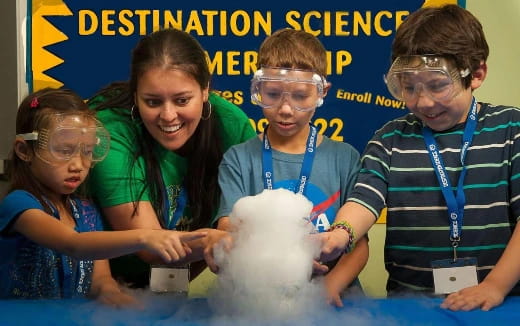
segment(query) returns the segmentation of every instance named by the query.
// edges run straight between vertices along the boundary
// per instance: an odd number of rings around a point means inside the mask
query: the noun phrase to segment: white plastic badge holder
[[[151,268],[150,281],[150,290],[154,292],[169,292],[188,293],[189,285],[189,266],[181,267],[174,267],[154,266]]]
[[[477,272],[476,265],[477,267],[477,262],[476,258],[459,258],[455,260],[451,259],[439,260],[433,261],[431,265],[433,269],[433,273],[435,289],[435,294],[447,294],[455,292],[468,287],[473,286],[478,284]]]

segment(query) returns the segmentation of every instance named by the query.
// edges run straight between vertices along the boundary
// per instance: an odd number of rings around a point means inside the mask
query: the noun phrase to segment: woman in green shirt
[[[208,228],[218,206],[219,192],[217,178],[218,168],[223,152],[233,145],[244,141],[256,135],[246,115],[241,109],[210,91],[210,75],[205,53],[200,44],[189,34],[176,29],[163,29],[142,38],[132,52],[131,70],[129,81],[114,83],[103,89],[88,102],[111,135],[111,149],[106,159],[92,168],[89,189],[111,228],[118,230],[141,228],[189,230]],[[149,264],[161,264],[160,258],[140,251],[136,257],[125,257],[124,262],[112,261],[112,271],[115,276],[135,286],[147,286],[149,274]],[[204,245],[207,238],[186,244],[192,252],[183,263],[202,261]],[[208,237],[218,230],[210,230]],[[192,276],[198,274],[192,269]]]

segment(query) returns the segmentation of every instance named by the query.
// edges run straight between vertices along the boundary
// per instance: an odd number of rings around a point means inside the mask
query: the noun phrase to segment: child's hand
[[[467,311],[480,308],[484,311],[487,311],[501,304],[504,299],[504,295],[494,286],[484,281],[478,285],[463,289],[447,296],[447,297],[441,305],[441,307],[455,311],[460,310]]]
[[[332,293],[327,290],[327,296],[326,300],[328,304],[333,305],[337,307],[343,307],[343,304],[339,294],[337,293]]]
[[[149,230],[144,236],[145,248],[159,255],[165,263],[171,263],[179,260],[185,257],[193,251],[184,243],[186,242],[202,238],[206,236],[208,232],[195,231],[189,232],[166,230]]]
[[[343,288],[341,282],[338,278],[337,270],[333,269],[331,273],[327,274],[323,279],[324,283],[326,302],[331,305],[338,307],[343,307],[342,298],[341,300],[340,294]]]
[[[313,263],[313,269],[312,274],[315,275],[321,275],[325,274],[329,271],[329,267],[326,265],[316,260],[314,260]]]
[[[104,260],[105,261],[95,261],[92,284],[89,296],[104,304],[117,308],[128,307],[132,307],[140,309],[143,309],[143,306],[136,298],[129,294],[122,291],[117,282],[111,277],[108,261]]]
[[[215,229],[208,231],[208,234],[204,251],[204,257],[208,266],[213,273],[218,273],[219,268],[215,261],[214,254],[214,249],[217,245],[222,246],[226,252],[230,251],[233,245],[233,240],[229,232]]]
[[[104,304],[118,308],[127,307],[133,307],[142,310],[143,306],[136,298],[131,295],[124,292],[116,288],[109,289],[103,290],[97,296],[96,300]]]
[[[321,253],[320,260],[325,262],[330,261],[338,257],[343,254],[347,245],[349,239],[348,237],[348,233],[343,230],[339,229],[334,230],[329,232],[324,232],[310,236],[317,237],[318,240],[321,241]]]

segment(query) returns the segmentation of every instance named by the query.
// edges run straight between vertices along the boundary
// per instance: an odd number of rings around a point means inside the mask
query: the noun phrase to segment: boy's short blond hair
[[[326,50],[318,38],[307,32],[300,30],[296,30],[287,28],[279,30],[266,38],[261,45],[259,50],[257,67],[260,68],[264,66],[273,67],[279,67],[311,70],[322,76],[326,76],[327,70],[327,61]]]

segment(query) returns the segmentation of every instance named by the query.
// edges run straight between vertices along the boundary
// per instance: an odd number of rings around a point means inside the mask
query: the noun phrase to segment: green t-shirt
[[[109,154],[103,161],[95,165],[91,171],[89,179],[89,189],[97,204],[103,207],[108,207],[131,202],[138,200],[146,181],[145,174],[145,163],[143,157],[134,158],[136,148],[135,144],[139,142],[144,127],[142,123],[131,120],[130,110],[113,108],[115,109],[106,109],[98,112],[98,118],[109,132],[111,137]],[[235,105],[211,92],[209,99],[218,122],[223,150],[256,136],[254,131],[245,113]],[[187,160],[183,157],[162,147],[158,142],[153,149],[156,153],[170,204],[169,215],[174,214],[175,206],[187,168]],[[150,200],[149,187],[139,199],[143,201]]]

